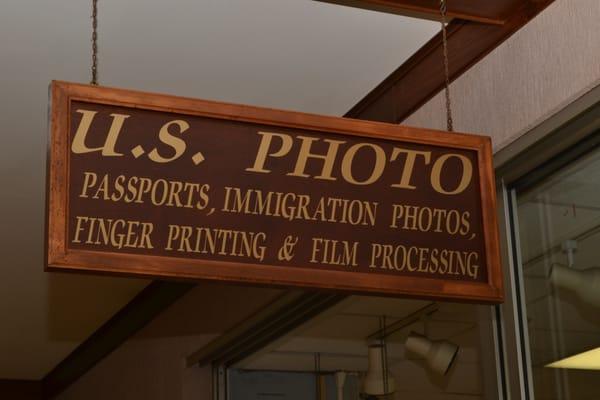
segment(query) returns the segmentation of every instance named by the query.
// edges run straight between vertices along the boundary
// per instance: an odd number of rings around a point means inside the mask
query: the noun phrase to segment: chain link
[[[444,63],[445,83],[445,96],[446,108],[447,126],[447,130],[451,132],[453,131],[453,123],[451,103],[450,92],[449,64],[447,42],[446,19],[446,15],[447,9],[446,0],[440,0],[440,8],[442,31],[443,59]]]
[[[92,0],[92,59],[91,72],[92,78],[90,83],[93,85],[98,85],[98,62],[97,29],[98,22],[97,5],[97,0]]]
[[[446,15],[447,9],[446,0],[440,0],[440,8],[442,32],[444,69],[445,77],[445,96],[447,120],[447,130],[451,132],[453,131],[453,124],[451,102],[450,91],[449,64],[447,42],[446,19]],[[92,78],[90,83],[93,85],[98,85],[98,47],[97,43],[98,35],[97,31],[98,19],[97,0],[92,0],[92,59],[91,72]]]

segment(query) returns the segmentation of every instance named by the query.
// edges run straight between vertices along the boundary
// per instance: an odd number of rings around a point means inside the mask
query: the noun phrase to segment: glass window
[[[600,398],[600,267],[600,168],[600,151],[596,149],[527,188],[515,189],[516,209],[515,221],[518,233],[520,273],[522,279],[524,328],[529,340],[528,369],[536,400],[557,399],[579,400]]]
[[[294,331],[230,366],[228,378],[230,400],[262,398],[337,400],[352,399],[365,399],[458,400],[497,399],[495,350],[490,323],[490,306],[362,296],[350,296],[311,319]]]

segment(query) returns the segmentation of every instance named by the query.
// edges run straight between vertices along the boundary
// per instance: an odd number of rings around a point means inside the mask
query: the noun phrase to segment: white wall
[[[494,149],[499,150],[570,103],[600,83],[600,0],[556,0],[556,1],[486,57],[451,84],[455,131],[486,134],[492,137]],[[440,93],[402,123],[407,125],[445,130],[445,114],[444,95]]]

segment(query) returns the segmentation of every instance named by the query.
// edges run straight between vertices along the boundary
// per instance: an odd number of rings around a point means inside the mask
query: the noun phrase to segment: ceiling
[[[104,0],[99,3],[100,84],[224,101],[335,115],[343,114],[434,35],[439,27],[438,23],[307,0],[127,0]],[[4,0],[0,5],[0,127],[0,149],[4,149],[0,161],[0,241],[2,277],[0,281],[0,317],[3,327],[0,331],[0,379],[40,379],[80,343],[143,288],[148,282],[143,280],[43,273],[45,172],[47,131],[48,84],[53,79],[81,82],[89,81],[90,47],[90,7],[87,1],[54,0],[50,3],[30,0]]]

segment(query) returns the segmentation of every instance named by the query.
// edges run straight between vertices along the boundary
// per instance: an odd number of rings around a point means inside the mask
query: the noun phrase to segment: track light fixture
[[[562,265],[556,264],[551,267],[550,280],[555,287],[563,288],[574,292],[578,298],[587,303],[595,306],[600,307],[600,268],[596,267],[583,270],[579,270]]]
[[[363,379],[361,393],[368,396],[383,397],[395,392],[395,381],[387,369],[384,362],[385,357],[384,350],[384,345],[379,344],[369,346],[368,351],[368,368],[367,373]]]
[[[343,400],[344,394],[344,387],[346,379],[346,372],[342,371],[337,371],[334,375],[336,387],[336,399],[339,400]]]
[[[574,240],[568,240],[562,243],[562,251],[567,254],[568,262],[568,266],[557,264],[552,265],[550,271],[550,281],[554,286],[572,291],[581,300],[589,304],[600,307],[600,268],[597,267],[580,270],[573,268],[574,264],[574,254],[577,249],[577,242]]]
[[[459,348],[457,345],[445,340],[433,341],[423,335],[411,331],[405,343],[406,350],[424,358],[427,366],[431,371],[439,375],[445,375],[449,370],[458,352]]]

